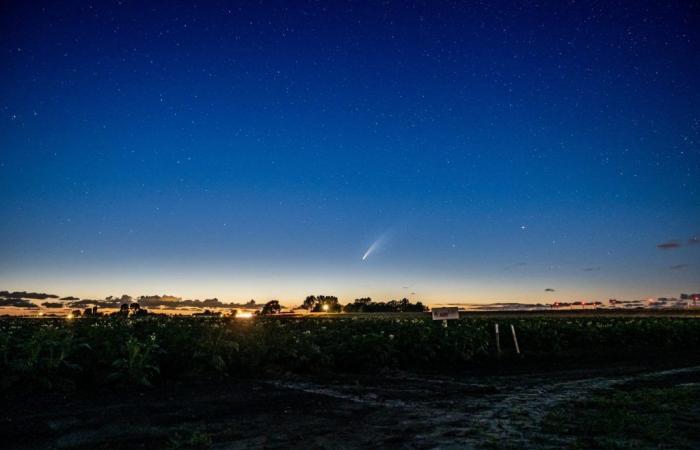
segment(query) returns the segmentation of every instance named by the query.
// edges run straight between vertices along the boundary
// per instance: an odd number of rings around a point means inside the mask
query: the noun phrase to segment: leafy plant
[[[151,386],[151,382],[154,376],[160,373],[159,367],[154,362],[154,354],[159,348],[154,334],[144,340],[139,340],[133,336],[130,336],[125,343],[124,356],[114,361],[112,367],[116,370],[108,377],[112,380],[125,381],[143,386]]]
[[[514,324],[525,361],[580,361],[603,362],[675,355],[690,361],[700,361],[700,321],[694,318],[670,317],[578,317],[534,317],[505,319],[468,318],[450,322],[447,328],[425,316],[382,315],[287,318],[264,316],[246,319],[220,317],[210,318],[149,315],[142,317],[100,317],[71,320],[0,318],[0,387],[8,389],[22,382],[23,386],[48,388],[98,385],[105,380],[144,386],[191,377],[257,376],[273,373],[323,373],[392,370],[437,370],[470,368],[496,360],[494,325],[497,321],[505,331]],[[501,334],[502,355],[497,364],[516,364],[514,347],[508,331]]]

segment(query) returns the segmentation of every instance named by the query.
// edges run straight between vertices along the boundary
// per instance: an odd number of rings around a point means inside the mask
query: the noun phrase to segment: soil
[[[313,378],[290,376],[261,380],[202,381],[143,389],[116,389],[68,394],[52,393],[29,395],[12,394],[4,397],[0,420],[0,445],[16,449],[53,448],[220,448],[224,449],[267,448],[327,449],[336,448],[566,448],[575,437],[559,435],[555,429],[543,427],[543,418],[553,409],[587,397],[593,393],[630,384],[670,385],[700,382],[700,366],[687,367],[677,364],[673,367],[627,366],[518,373],[487,372],[444,376],[404,373]]]

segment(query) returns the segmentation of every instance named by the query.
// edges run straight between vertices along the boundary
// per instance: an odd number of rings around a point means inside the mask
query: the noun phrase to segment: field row
[[[0,319],[0,382],[3,389],[12,387],[73,389],[117,383],[147,385],[196,377],[256,376],[284,373],[374,372],[381,370],[463,370],[493,364],[515,365],[524,362],[611,361],[682,356],[697,360],[700,353],[700,321],[693,318],[593,318],[473,318],[451,321],[447,328],[427,318],[317,318],[282,319],[260,317],[247,320],[233,319],[154,316],[138,318],[109,317],[71,320]],[[516,330],[521,355],[516,355],[510,325]],[[495,323],[500,324],[500,354],[496,348]]]

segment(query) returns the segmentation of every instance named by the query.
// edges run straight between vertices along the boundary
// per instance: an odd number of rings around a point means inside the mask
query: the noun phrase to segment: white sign
[[[459,311],[458,307],[445,307],[441,308],[432,308],[432,320],[450,320],[459,319]]]

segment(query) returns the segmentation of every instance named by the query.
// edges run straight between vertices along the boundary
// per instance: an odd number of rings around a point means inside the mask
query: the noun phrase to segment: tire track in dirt
[[[464,379],[407,377],[396,379],[396,383],[390,387],[384,386],[340,384],[324,385],[308,382],[270,382],[276,387],[297,390],[316,395],[322,395],[375,407],[392,409],[391,416],[406,429],[421,430],[412,436],[407,436],[406,448],[480,448],[493,444],[503,447],[524,448],[560,448],[571,442],[567,437],[541,431],[541,423],[547,413],[560,404],[585,398],[592,392],[628,383],[689,373],[700,372],[700,366],[673,369],[642,372],[630,375],[606,376],[574,375],[574,379],[559,381],[553,380],[551,375],[498,376],[489,378],[487,383],[483,378]]]
[[[689,373],[700,372],[700,366],[655,371],[620,377],[599,377],[577,380],[544,384],[516,391],[500,399],[494,408],[484,410],[473,418],[474,422],[480,425],[487,437],[505,441],[518,447],[529,448],[537,446],[541,448],[549,447],[542,444],[543,438],[551,442],[554,449],[569,441],[558,435],[542,435],[540,424],[545,415],[559,404],[584,398],[594,391],[610,388],[628,383]]]

